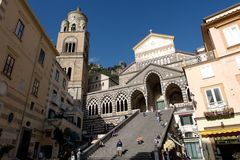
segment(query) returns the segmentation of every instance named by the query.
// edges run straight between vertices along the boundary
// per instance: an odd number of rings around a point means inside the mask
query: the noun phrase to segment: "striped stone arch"
[[[186,102],[188,101],[188,99],[187,95],[185,91],[186,81],[185,82],[184,78],[182,82],[177,81],[179,80],[181,79],[179,79],[177,80],[170,81],[163,85],[163,94],[166,94],[166,90],[168,87],[169,86],[172,84],[174,84],[178,86],[181,90],[183,101]]]
[[[100,99],[95,96],[93,96],[89,98],[88,99],[86,104],[88,105],[94,98],[96,101],[98,105],[99,100]]]
[[[162,77],[160,73],[156,71],[152,70],[151,70],[145,75],[144,80],[144,84],[146,84],[146,81],[149,75],[153,73],[158,75],[161,82],[162,78]]]
[[[99,108],[98,104],[98,100],[96,98],[92,98],[88,101],[86,109],[87,111],[86,115],[87,114],[88,116],[92,116],[100,114],[99,113],[98,108]]]
[[[140,111],[146,111],[147,100],[146,96],[147,98],[147,94],[146,90],[143,89],[139,87],[135,87],[137,88],[133,88],[130,92],[130,99],[131,109],[140,109]],[[136,99],[133,98],[133,96],[135,92],[141,92],[143,95],[144,100],[145,98],[145,106],[139,107],[141,106],[135,104],[138,104]]]
[[[116,112],[120,112],[127,111],[128,109],[129,104],[128,97],[129,97],[127,93],[128,92],[123,91],[119,91],[116,95],[115,104],[116,102]]]
[[[162,87],[163,93],[165,93],[168,86],[172,84],[174,84],[178,86],[179,86],[179,87],[181,90],[185,88],[184,84],[186,83],[182,84],[179,82],[175,80],[172,81],[170,81],[163,85],[163,89]]]
[[[129,95],[130,99],[132,95],[136,90],[137,92],[137,90],[143,93],[144,96],[146,93],[142,88],[136,87],[138,88],[134,88],[130,91]]]
[[[101,97],[99,101],[101,104],[103,102],[106,97],[108,97],[112,100],[115,98],[111,95],[113,94],[109,94],[107,93],[102,96]]]
[[[128,92],[124,90],[119,90],[121,91],[117,91],[114,95],[114,99],[118,99],[116,98],[121,94],[125,94],[127,96],[130,94]]]
[[[100,101],[101,113],[102,114],[108,114],[113,112],[113,96],[109,94],[104,94],[106,95],[103,95]]]

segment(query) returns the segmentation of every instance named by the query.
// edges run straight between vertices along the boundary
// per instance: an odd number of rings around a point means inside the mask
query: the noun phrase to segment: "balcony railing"
[[[211,51],[207,52],[201,53],[197,55],[190,59],[188,59],[183,62],[185,66],[187,66],[199,63],[206,61],[207,61],[215,59],[214,51]]]
[[[229,107],[226,107],[220,110],[218,110],[212,111],[204,112],[204,115],[207,120],[213,120],[222,119],[226,119],[234,117],[234,109]]]
[[[55,105],[59,105],[59,104],[58,100],[57,95],[53,94],[51,98],[51,102],[55,104]]]
[[[46,119],[45,122],[44,127],[45,129],[49,129],[53,127],[56,128],[54,127],[58,127],[60,126],[64,128],[68,128],[67,127],[78,133],[82,132],[81,131],[81,128],[80,128],[76,125],[63,118],[54,118],[52,119]]]
[[[174,105],[170,105],[170,106],[175,108],[176,111],[183,110],[181,109],[190,110],[194,110],[194,107],[192,102],[187,102],[185,103],[175,103]]]

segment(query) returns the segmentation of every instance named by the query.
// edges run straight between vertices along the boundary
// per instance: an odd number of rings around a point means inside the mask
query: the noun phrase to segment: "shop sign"
[[[215,143],[218,144],[240,144],[240,138],[234,136],[232,137],[223,137],[213,138],[215,139]]]

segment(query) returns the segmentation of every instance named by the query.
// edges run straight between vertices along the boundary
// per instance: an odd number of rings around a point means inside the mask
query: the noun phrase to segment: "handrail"
[[[110,131],[103,137],[100,139],[94,144],[93,144],[81,153],[81,158],[85,160],[86,159],[92,154],[100,147],[99,143],[100,141],[104,143],[105,144],[112,136],[113,132],[117,132],[121,129],[129,122],[137,115],[138,115],[140,111],[139,109],[137,110],[130,116],[124,120]]]

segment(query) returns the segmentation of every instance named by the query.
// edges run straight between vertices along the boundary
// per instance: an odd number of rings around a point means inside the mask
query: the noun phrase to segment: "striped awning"
[[[240,128],[221,128],[223,129],[214,130],[210,130],[200,131],[201,136],[204,137],[214,137],[229,136],[236,136],[240,135]]]

